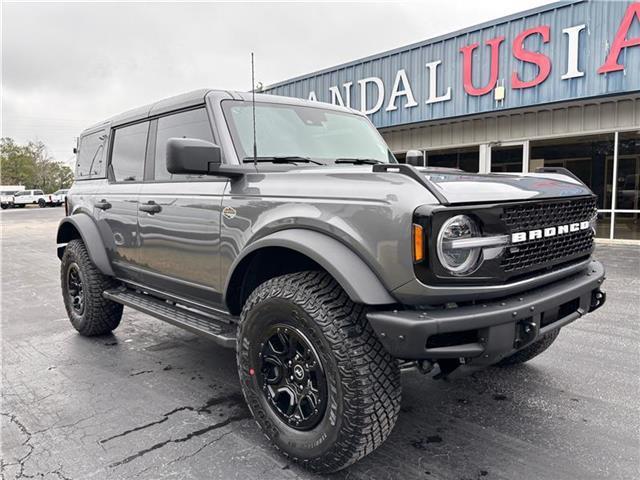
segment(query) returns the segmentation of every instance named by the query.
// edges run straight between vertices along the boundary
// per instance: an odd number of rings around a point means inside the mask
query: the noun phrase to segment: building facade
[[[560,166],[570,169],[598,194],[599,220],[598,237],[640,241],[640,1],[585,1],[558,2],[443,36],[337,66],[266,87],[266,93],[304,98],[348,106],[365,112],[383,135],[400,162],[408,150],[422,150],[426,166],[453,167],[472,172],[530,172],[541,166]]]

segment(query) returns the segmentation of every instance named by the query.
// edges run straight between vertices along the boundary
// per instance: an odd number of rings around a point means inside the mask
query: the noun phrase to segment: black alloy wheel
[[[298,329],[290,325],[276,323],[267,330],[260,345],[259,357],[255,364],[260,366],[257,379],[270,406],[276,415],[293,428],[299,430],[309,430],[319,424],[323,417],[327,406],[327,383],[322,363],[315,349],[307,337]]]
[[[83,278],[77,263],[73,262],[69,266],[67,270],[67,294],[69,298],[69,303],[74,312],[79,315],[83,314],[85,305],[84,296]]]

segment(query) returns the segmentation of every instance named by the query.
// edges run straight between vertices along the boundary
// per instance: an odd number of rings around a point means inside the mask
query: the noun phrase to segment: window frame
[[[74,182],[79,181],[95,180],[108,178],[109,167],[110,163],[110,145],[112,137],[112,133],[113,129],[103,125],[104,126],[96,127],[83,131],[77,141],[77,147],[80,151],[83,139],[89,136],[102,133],[108,137],[102,142],[102,147],[105,152],[103,153],[105,165],[104,173],[99,175],[91,175],[79,177],[76,177],[78,160],[76,156],[74,172]]]
[[[219,136],[213,119],[206,103],[205,103],[177,109],[150,116],[143,119],[134,121],[111,127],[109,131],[109,142],[107,156],[108,159],[106,177],[108,180],[109,184],[132,184],[155,183],[171,183],[204,182],[228,181],[228,178],[211,175],[207,175],[200,178],[163,179],[155,180],[155,156],[157,136],[157,125],[159,119],[173,115],[200,109],[204,110],[208,120],[214,144],[219,146]],[[147,137],[143,171],[143,175],[141,181],[119,181],[115,180],[112,166],[112,156],[116,130],[141,123],[148,123]],[[222,154],[222,163],[224,164],[224,154]]]
[[[174,183],[197,182],[204,182],[227,181],[227,177],[221,177],[214,175],[205,175],[201,178],[192,177],[190,178],[164,179],[155,179],[155,157],[157,141],[158,122],[161,118],[196,110],[204,110],[206,116],[209,122],[213,143],[221,148],[217,134],[214,121],[205,103],[197,105],[170,111],[152,117],[153,127],[153,138],[149,134],[149,139],[145,169],[144,183]],[[221,162],[224,164],[224,157]]]
[[[146,118],[144,119],[131,122],[111,127],[110,129],[108,154],[107,173],[106,177],[109,184],[132,184],[134,185],[144,183],[144,178],[146,166],[148,159],[148,146],[151,124],[150,119]],[[142,178],[136,181],[116,180],[112,164],[112,160],[113,148],[115,140],[115,134],[117,130],[140,124],[144,123],[148,123],[147,132],[147,138],[145,144],[145,154],[143,160]]]

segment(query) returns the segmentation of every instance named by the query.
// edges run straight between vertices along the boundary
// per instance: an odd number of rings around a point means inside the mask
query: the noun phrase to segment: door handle
[[[107,210],[111,208],[112,207],[111,203],[110,203],[104,199],[103,199],[93,205],[95,206],[94,207],[101,210]]]
[[[150,201],[145,204],[139,205],[139,210],[150,214],[151,215],[161,212],[162,208],[161,206],[152,201]]]

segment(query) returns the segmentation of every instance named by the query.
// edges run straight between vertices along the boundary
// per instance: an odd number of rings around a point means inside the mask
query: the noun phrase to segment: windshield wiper
[[[370,165],[386,163],[375,159],[363,158],[339,158],[335,160],[335,164],[350,164],[361,165],[365,164]]]
[[[324,165],[323,163],[315,161],[311,159],[306,157],[294,156],[264,156],[260,157],[247,157],[243,158],[243,163],[253,163],[254,161],[260,163],[273,163],[277,164],[298,163],[311,163],[319,165]]]

